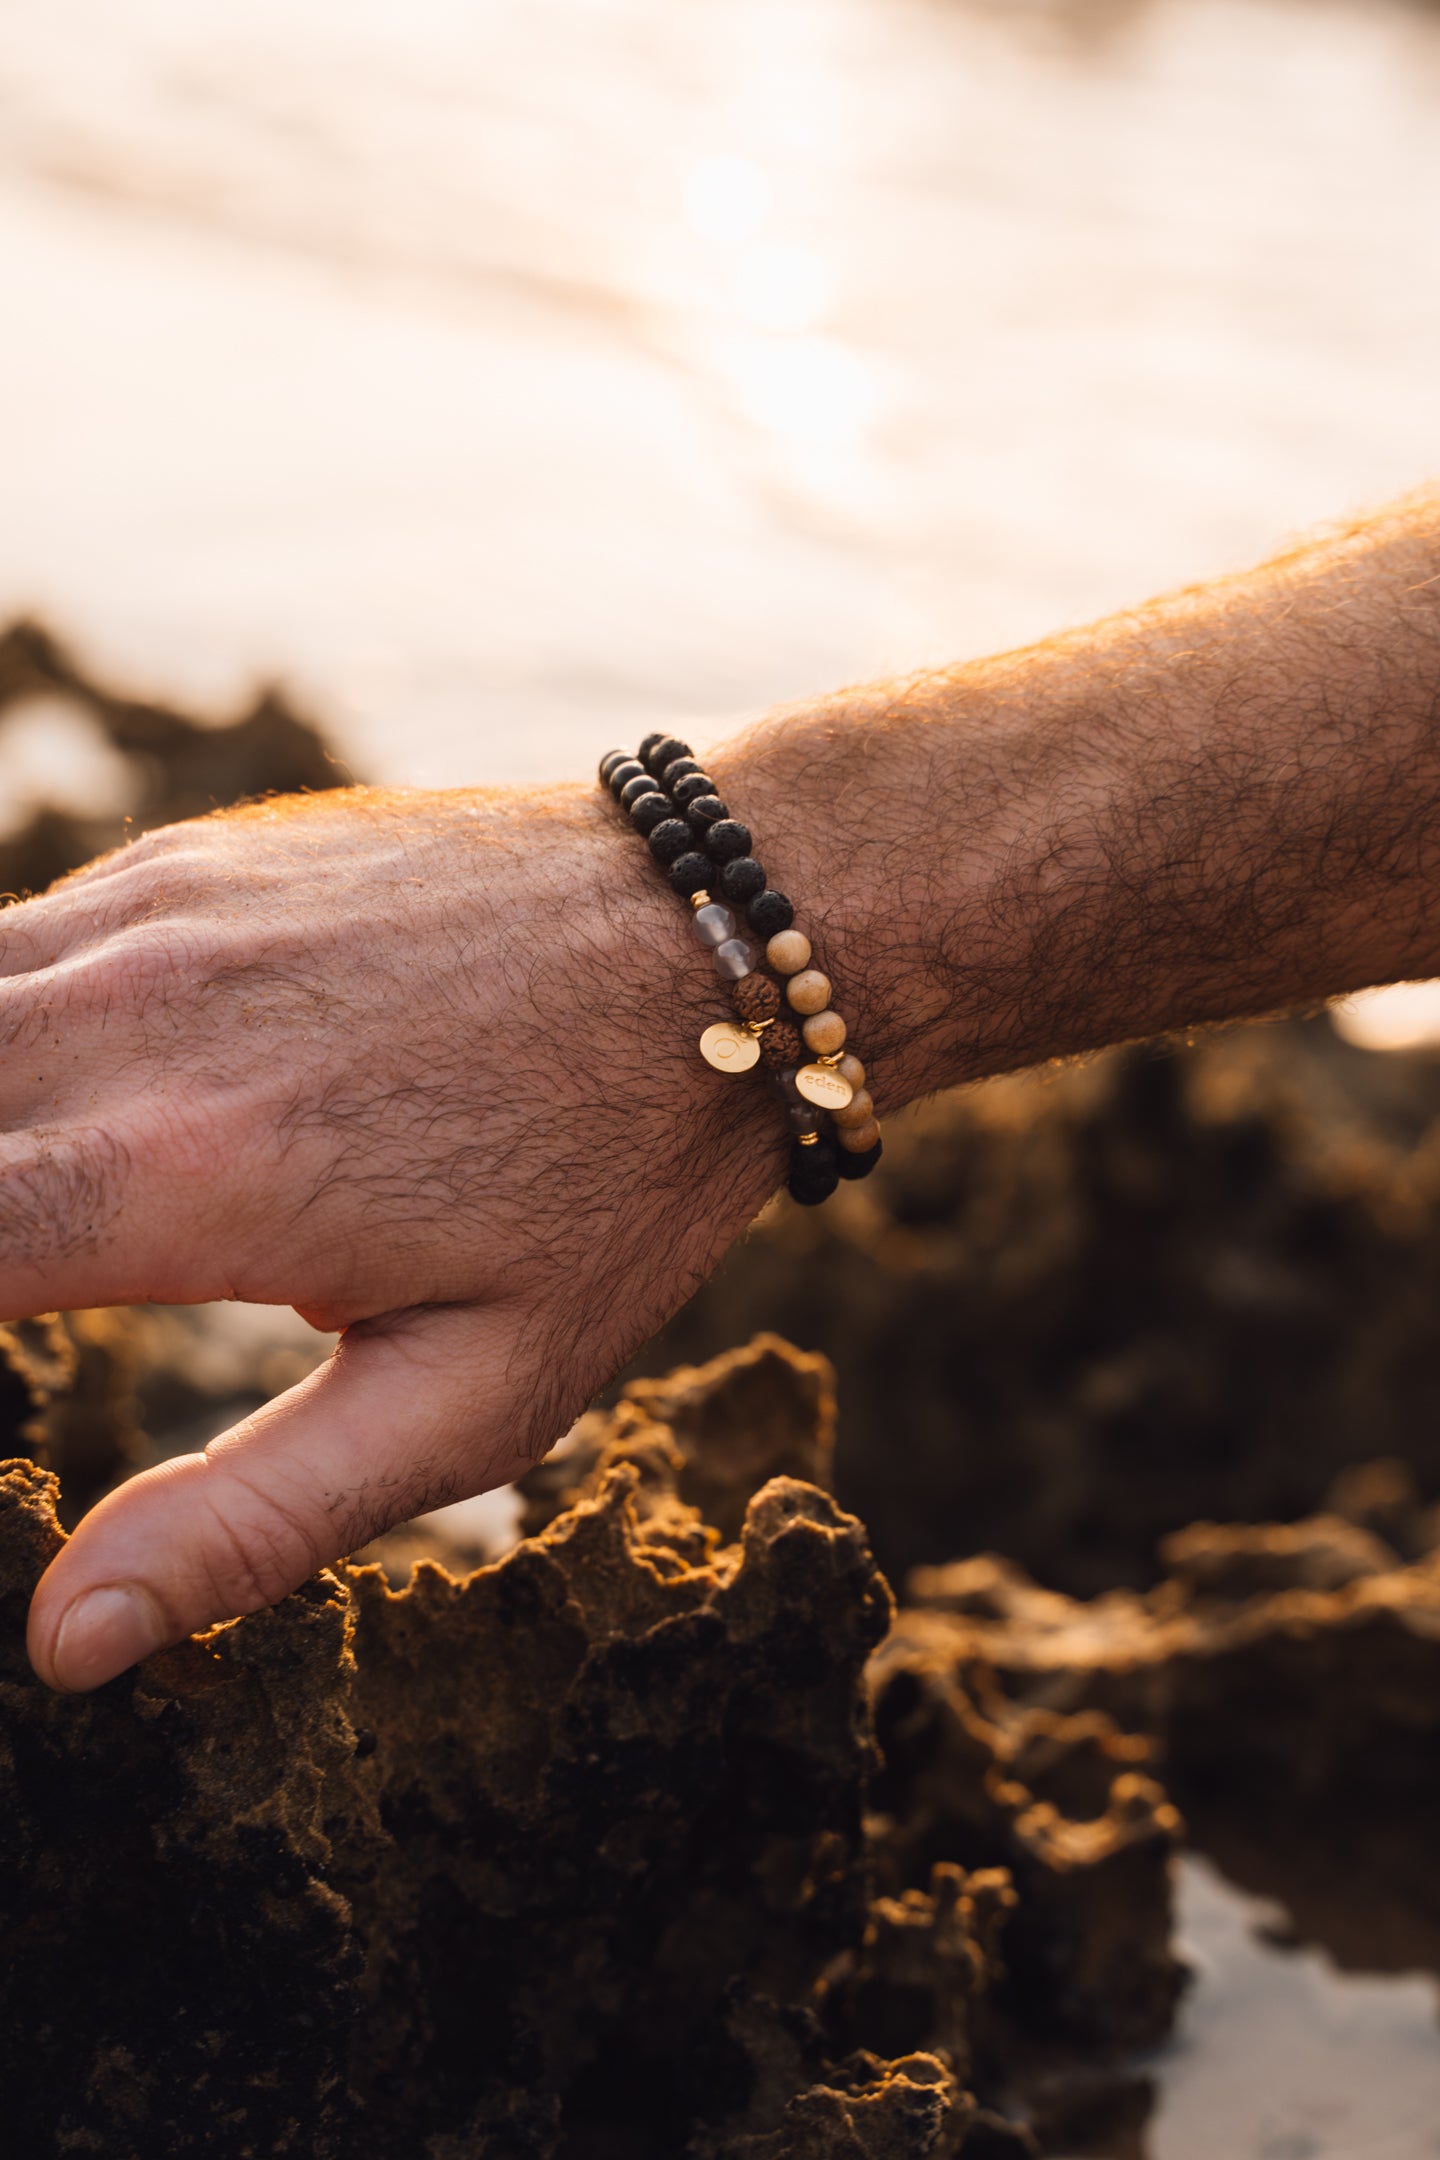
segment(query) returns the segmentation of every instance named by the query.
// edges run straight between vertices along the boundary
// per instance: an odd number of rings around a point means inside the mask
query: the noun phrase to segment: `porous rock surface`
[[[1440,1969],[1440,1876],[1434,1858],[1434,1824],[1440,1809],[1440,1554],[1423,1546],[1435,1524],[1393,1461],[1339,1480],[1333,1497],[1373,1522],[1327,1513],[1295,1524],[1195,1524],[1163,1545],[1164,1580],[1146,1594],[1119,1590],[1083,1604],[1037,1586],[1010,1562],[986,1555],[913,1573],[906,1608],[876,1662],[879,1730],[892,1760],[899,1760],[887,1728],[886,1692],[898,1684],[904,1705],[912,1668],[984,1700],[1002,1725],[1094,1719],[1152,1747],[1150,1766],[1184,1810],[1191,1836],[1237,1881],[1286,1905],[1296,1935],[1325,1945],[1340,1963],[1364,1970]],[[1418,1557],[1406,1562],[1372,1527],[1376,1512]]]
[[[1005,1553],[1040,1581],[1079,1597],[1159,1580],[1158,1541],[1200,1517],[1267,1523],[1311,1515],[1346,1465],[1385,1456],[1408,1463],[1427,1502],[1440,1501],[1440,1362],[1432,1353],[1440,1290],[1440,1059],[1418,1053],[1387,1058],[1344,1045],[1323,1016],[1208,1035],[1192,1045],[1141,1046],[956,1091],[887,1125],[885,1157],[874,1176],[815,1211],[776,1206],[644,1355],[642,1371],[703,1357],[763,1326],[830,1358],[838,1377],[836,1496],[866,1522],[879,1563],[899,1583],[913,1566],[985,1549]]]
[[[0,1925],[4,1930],[0,2077],[15,2151],[150,2156],[372,2153],[437,2160],[956,2160],[999,2160],[1039,2149],[1015,2117],[1027,2051],[1073,2014],[1059,1999],[1037,2022],[1032,1978],[1005,2000],[1006,1940],[1031,1895],[1038,1914],[1065,1865],[1058,1815],[1024,1892],[1002,1864],[1027,1849],[1025,1764],[981,1739],[963,1777],[985,1782],[963,1862],[870,1805],[877,1762],[863,1673],[892,1616],[861,1527],[815,1484],[768,1474],[773,1459],[823,1461],[831,1404],[823,1368],[768,1341],[616,1410],[569,1505],[506,1557],[459,1580],[426,1562],[399,1593],[371,1566],[328,1571],[279,1606],[158,1655],[88,1699],[55,1697],[34,1681],[22,1652],[27,1597],[59,1541],[51,1476],[22,1457],[0,1472]],[[730,1448],[761,1480],[730,1543],[682,1497],[697,1433],[727,1427],[741,1401],[755,1414],[749,1444]],[[1132,1923],[1147,1940],[1168,1909],[1158,1874]]]

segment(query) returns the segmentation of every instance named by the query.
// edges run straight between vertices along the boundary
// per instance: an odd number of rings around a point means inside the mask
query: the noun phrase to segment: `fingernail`
[[[153,1602],[143,1590],[127,1586],[107,1586],[83,1594],[66,1610],[55,1640],[52,1663],[55,1684],[65,1691],[82,1692],[95,1688],[161,1647],[167,1636]]]

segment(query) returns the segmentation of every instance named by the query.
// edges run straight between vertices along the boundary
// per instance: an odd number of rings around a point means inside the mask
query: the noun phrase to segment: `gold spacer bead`
[[[690,895],[690,901],[693,909],[697,911],[702,907],[710,904],[711,895],[703,889]]]
[[[811,1146],[817,1144],[820,1136],[818,1131],[798,1134],[798,1141],[801,1146]]]

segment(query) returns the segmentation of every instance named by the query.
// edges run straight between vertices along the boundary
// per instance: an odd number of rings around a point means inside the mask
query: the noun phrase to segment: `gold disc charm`
[[[754,1066],[761,1055],[758,1040],[749,1031],[733,1022],[721,1022],[708,1027],[701,1036],[699,1045],[702,1056],[716,1070],[727,1073],[740,1073]],[[848,1085],[841,1080],[840,1085],[846,1088],[846,1101],[849,1097]]]
[[[795,1085],[800,1094],[814,1105],[832,1111],[844,1108],[851,1100],[854,1092],[850,1083],[838,1071],[819,1063],[810,1063],[800,1068],[796,1074]]]

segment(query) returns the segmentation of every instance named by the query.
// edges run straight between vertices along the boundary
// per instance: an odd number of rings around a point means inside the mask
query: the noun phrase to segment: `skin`
[[[782,1177],[784,1138],[763,1088],[710,1073],[693,1046],[726,1005],[680,909],[613,805],[593,786],[544,793],[354,791],[270,802],[155,832],[5,914],[0,942],[0,1316],[143,1300],[287,1303],[342,1339],[326,1366],[205,1449],[134,1478],[95,1507],[50,1567],[31,1606],[29,1654],[50,1685],[85,1690],[185,1633],[260,1607],[397,1520],[509,1479],[546,1450],[610,1375],[691,1293]],[[882,1115],[936,1087],[1128,1037],[1316,1001],[1371,982],[1440,973],[1440,498],[1428,495],[1249,573],[1029,650],[777,713],[706,760],[832,975]]]

